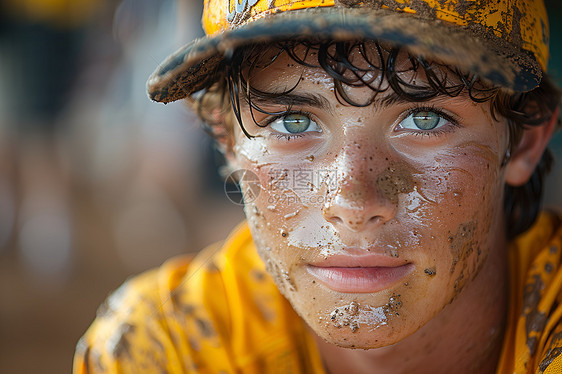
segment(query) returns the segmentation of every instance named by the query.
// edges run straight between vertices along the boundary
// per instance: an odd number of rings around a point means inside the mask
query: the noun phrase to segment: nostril
[[[369,223],[373,223],[379,221],[382,217],[378,215],[371,217],[368,221]]]
[[[330,220],[333,224],[342,224],[343,222],[343,221],[340,217],[334,216],[335,217],[331,217]]]

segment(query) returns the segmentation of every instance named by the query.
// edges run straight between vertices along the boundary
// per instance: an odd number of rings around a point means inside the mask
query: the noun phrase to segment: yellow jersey
[[[256,252],[248,226],[244,223],[239,226],[223,244],[209,247],[192,259],[186,256],[169,260],[159,268],[142,274],[127,281],[107,299],[98,311],[96,319],[78,344],[74,364],[74,373],[245,373],[270,374],[325,373],[320,355],[312,337],[290,305],[277,289]],[[510,302],[506,333],[497,373],[562,373],[562,291],[561,247],[562,227],[560,220],[553,214],[543,213],[532,228],[510,245]]]

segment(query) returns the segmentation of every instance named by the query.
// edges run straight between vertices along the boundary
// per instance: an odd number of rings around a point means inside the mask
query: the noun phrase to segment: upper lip
[[[330,255],[317,261],[313,261],[309,263],[310,266],[321,267],[345,267],[349,268],[366,267],[396,267],[403,266],[409,263],[407,260],[378,253],[365,253],[364,249],[360,255],[357,250],[350,249],[344,251],[347,253],[341,253]]]

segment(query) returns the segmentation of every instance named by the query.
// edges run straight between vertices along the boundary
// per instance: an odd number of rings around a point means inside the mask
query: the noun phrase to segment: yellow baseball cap
[[[180,49],[166,59],[149,78],[147,85],[149,97],[156,101],[167,103],[187,97],[208,86],[217,69],[222,69],[227,58],[239,46],[276,40],[314,37],[334,40],[367,39],[384,41],[405,47],[413,53],[437,60],[477,74],[487,81],[513,91],[523,92],[532,90],[540,84],[542,73],[547,68],[549,33],[548,20],[543,0],[289,0],[204,0],[203,25],[207,36],[196,40]]]

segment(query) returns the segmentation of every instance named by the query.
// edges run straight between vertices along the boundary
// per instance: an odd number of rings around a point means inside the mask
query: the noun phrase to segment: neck
[[[489,257],[477,277],[461,292],[456,299],[416,332],[392,346],[368,350],[342,348],[326,342],[312,332],[328,373],[332,374],[349,373],[433,373],[437,372],[472,373],[494,373],[500,356],[503,339],[507,306],[507,259],[506,242],[502,241],[490,252]]]

